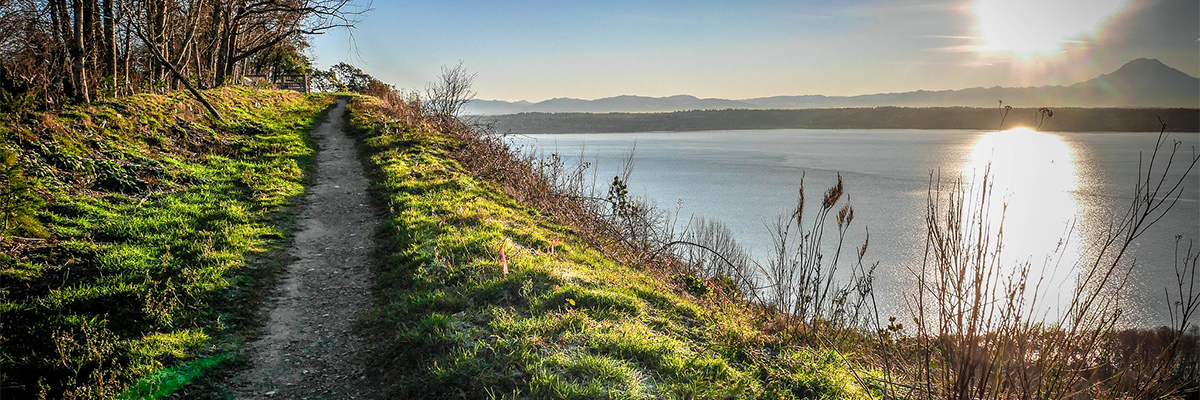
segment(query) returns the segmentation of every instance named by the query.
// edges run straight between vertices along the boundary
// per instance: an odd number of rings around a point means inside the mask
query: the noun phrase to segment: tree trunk
[[[238,60],[235,59],[238,40],[239,38],[239,27],[235,24],[231,24],[228,45],[226,57],[226,73],[227,77],[237,78],[237,74],[235,73]]]
[[[71,98],[77,98],[74,81],[73,68],[70,68],[71,62],[70,52],[71,44],[71,37],[70,20],[65,0],[56,0],[49,3],[49,11],[52,21],[52,30],[55,43],[61,45],[61,51],[55,54],[55,60],[65,73],[65,78],[58,81],[62,84],[64,94]],[[54,75],[58,75],[56,70]]]
[[[201,42],[205,44],[205,50],[201,57],[205,71],[206,85],[209,88],[218,86],[217,79],[218,73],[217,68],[221,44],[222,15],[224,6],[220,0],[212,4],[208,21],[209,25]]]
[[[85,69],[92,71],[96,71],[97,58],[95,51],[97,48],[96,44],[97,32],[97,26],[96,11],[97,7],[96,0],[79,0],[81,4],[82,18],[82,22],[83,46],[85,58]]]
[[[73,33],[71,41],[71,54],[76,90],[76,100],[83,103],[90,102],[88,90],[84,63],[86,56],[84,52],[84,44],[83,40],[84,32],[82,0],[75,0],[73,4],[74,21],[73,22]]]
[[[164,81],[167,73],[164,63],[169,54],[164,45],[166,41],[166,2],[161,0],[153,0],[147,2],[148,17],[150,24],[149,40],[162,57],[161,61],[157,56],[151,61],[154,66],[152,74],[152,79],[156,81]]]
[[[220,86],[224,84],[228,76],[231,72],[231,65],[232,51],[234,38],[236,29],[233,24],[232,18],[227,9],[221,14],[221,29],[219,33],[220,38],[217,50],[217,62],[216,69],[215,86]]]
[[[191,56],[196,72],[197,80],[197,84],[201,90],[207,89],[208,88],[202,67],[200,54],[201,54],[198,45],[196,50],[192,52],[192,56]]]
[[[104,51],[105,67],[105,75],[109,78],[115,94],[117,83],[116,75],[117,57],[117,48],[115,34],[115,22],[113,6],[113,0],[104,0],[103,5],[103,30],[105,53]]]
[[[175,58],[169,59],[169,63],[173,66],[182,66],[177,68],[182,69],[182,72],[187,72],[189,66],[188,59],[190,55],[198,51],[194,40],[197,29],[199,25],[200,17],[204,14],[199,10],[204,8],[205,0],[199,0],[189,6],[188,14],[186,17],[186,31],[182,39],[182,44]],[[200,77],[199,69],[197,70],[194,75]],[[179,29],[176,22],[175,30]]]
[[[123,57],[123,63],[122,67],[123,75],[123,81],[127,85],[128,93],[132,93],[132,86],[130,80],[130,74],[132,59],[132,29],[131,25],[133,22],[131,20],[126,23],[125,27]]]

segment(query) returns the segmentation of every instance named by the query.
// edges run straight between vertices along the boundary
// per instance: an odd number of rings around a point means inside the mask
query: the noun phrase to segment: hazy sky
[[[1070,84],[1107,73],[1136,58],[1156,58],[1191,75],[1200,77],[1200,3],[1195,0],[981,0],[947,1],[872,0],[858,1],[538,1],[516,2],[442,0],[401,2],[376,0],[353,33],[355,51],[346,32],[333,32],[312,40],[319,68],[346,61],[400,88],[420,88],[438,74],[440,66],[462,62],[468,70],[479,73],[474,86],[480,99],[539,101],[560,96],[589,99],[621,95],[666,96],[679,94],[736,99],[781,95],[817,94],[838,95],[977,87]]]

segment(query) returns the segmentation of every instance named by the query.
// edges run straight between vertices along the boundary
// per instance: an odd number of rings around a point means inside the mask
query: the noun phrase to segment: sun
[[[1125,5],[1125,0],[979,0],[974,9],[979,32],[982,36],[984,49],[995,52],[1010,52],[1020,54],[1048,54],[1060,52],[1064,44],[1083,34],[1095,32],[1101,23]]]

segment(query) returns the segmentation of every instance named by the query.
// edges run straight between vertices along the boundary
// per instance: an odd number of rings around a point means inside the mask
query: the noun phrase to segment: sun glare
[[[1063,265],[1072,265],[1079,255],[1079,249],[1075,241],[1062,246],[1060,241],[1079,212],[1079,207],[1073,193],[1079,186],[1072,148],[1057,135],[1033,131],[1025,128],[1011,130],[986,134],[980,137],[974,145],[970,161],[963,172],[968,176],[977,176],[990,166],[990,172],[995,204],[1003,201],[1006,207],[1002,215],[998,212],[991,215],[993,226],[998,226],[1003,217],[1005,253],[1010,263],[1017,261],[1029,261],[1037,265],[1048,256],[1055,258],[1062,257]]]
[[[1125,0],[1050,1],[1044,0],[979,0],[974,9],[986,51],[1009,52],[1025,55],[1057,53],[1064,44],[1081,34],[1094,32],[1102,22],[1118,10],[1125,4]]]

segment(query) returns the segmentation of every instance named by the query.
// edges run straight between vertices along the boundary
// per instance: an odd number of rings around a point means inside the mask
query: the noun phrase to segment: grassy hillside
[[[125,392],[129,398],[165,394],[226,359],[229,353],[212,349],[214,341],[251,322],[253,311],[241,306],[261,293],[254,289],[278,268],[265,254],[279,246],[286,236],[279,224],[283,208],[304,190],[305,161],[313,152],[304,135],[332,99],[289,92],[223,88],[206,93],[230,123],[217,123],[208,118],[199,104],[183,95],[139,95],[46,114],[22,112],[17,104],[0,116],[0,278],[4,281],[0,294],[0,375],[5,398],[110,398]]]
[[[685,276],[667,277],[615,261],[583,241],[576,233],[502,193],[497,182],[476,178],[450,155],[465,144],[427,125],[413,126],[390,120],[382,102],[362,96],[351,103],[352,124],[357,128],[376,174],[374,188],[387,211],[382,258],[377,274],[376,307],[365,322],[372,336],[375,368],[389,398],[865,398],[865,394],[841,353],[802,346],[759,328],[751,309],[716,295],[705,282]]]

